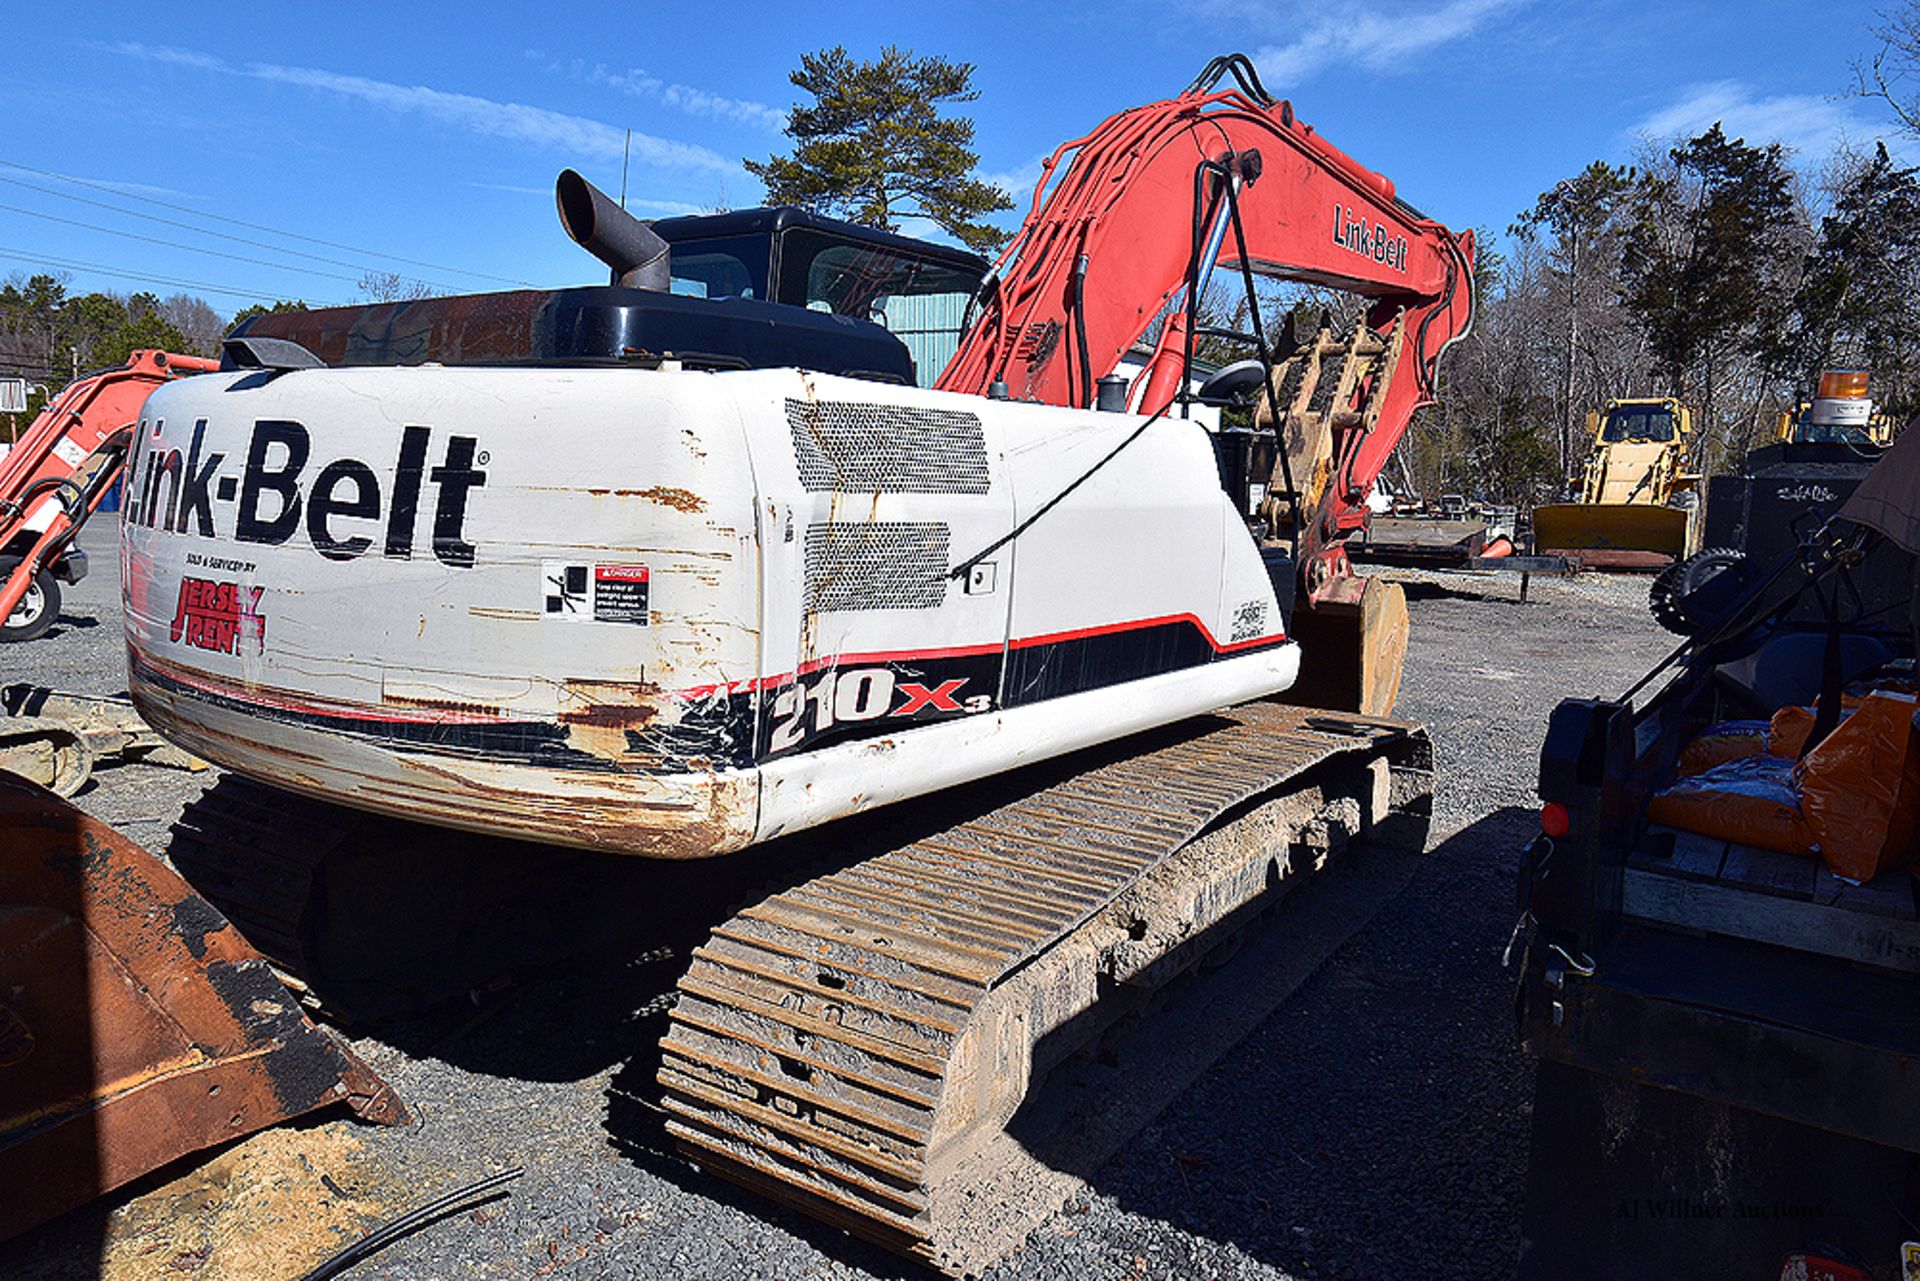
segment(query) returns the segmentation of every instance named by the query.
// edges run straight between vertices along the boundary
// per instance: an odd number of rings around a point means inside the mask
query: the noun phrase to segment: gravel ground
[[[1591,575],[1573,580],[1537,579],[1524,606],[1510,577],[1392,573],[1407,585],[1415,626],[1399,714],[1430,725],[1441,772],[1432,850],[1393,899],[1257,1030],[1089,1179],[1089,1189],[989,1274],[989,1278],[1444,1278],[1507,1275],[1517,1246],[1531,1072],[1512,1042],[1510,985],[1498,962],[1511,927],[1514,856],[1530,831],[1535,761],[1548,710],[1564,695],[1618,694],[1668,648],[1644,610],[1645,579]],[[405,1131],[363,1130],[339,1119],[309,1124],[306,1133],[340,1138],[362,1153],[347,1189],[391,1213],[485,1172],[520,1163],[528,1170],[508,1197],[419,1233],[352,1271],[354,1279],[896,1277],[919,1275],[898,1261],[705,1177],[669,1151],[651,1103],[652,1043],[664,1026],[658,994],[670,987],[677,961],[649,956],[535,977],[478,1010],[456,1008],[382,1029],[355,1047],[400,1090],[420,1119]],[[86,532],[96,574],[68,594],[58,626],[41,641],[0,651],[0,678],[103,693],[123,687],[113,520],[103,517]],[[150,847],[213,775],[132,767],[104,770],[78,803]],[[89,1278],[99,1272],[100,1240],[151,1179],[0,1249],[0,1275]]]

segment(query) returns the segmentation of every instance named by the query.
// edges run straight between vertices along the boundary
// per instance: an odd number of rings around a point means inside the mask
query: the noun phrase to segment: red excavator
[[[178,376],[218,370],[218,361],[149,350],[134,351],[124,367],[77,378],[52,399],[0,461],[0,641],[23,641],[39,637],[54,623],[59,611],[59,583],[76,583],[87,574],[86,555],[73,545],[79,530],[118,480],[133,426],[148,394],[156,387]]]
[[[1218,59],[1178,98],[1121,113],[1053,156],[1025,225],[997,263],[788,209],[638,223],[571,171],[556,190],[567,232],[613,269],[608,287],[466,296],[261,317],[228,339],[224,372],[167,387],[148,402],[133,444],[124,531],[129,679],[141,712],[174,742],[235,772],[176,826],[172,861],[322,1006],[366,998],[382,937],[406,980],[442,954],[423,919],[381,916],[412,868],[431,866],[436,899],[476,903],[457,882],[491,835],[655,859],[700,860],[814,831],[811,875],[716,922],[681,980],[659,1072],[672,1135],[709,1168],[897,1250],[959,1272],[976,1266],[1040,1205],[994,1184],[1012,1141],[1003,1128],[1053,1066],[1191,967],[1353,841],[1421,844],[1432,797],[1431,747],[1422,728],[1387,720],[1405,641],[1405,603],[1353,576],[1342,549],[1380,470],[1471,316],[1472,248],[1303,125],[1238,56]],[[1255,277],[1304,281],[1365,294],[1373,308],[1350,332],[1267,333]],[[1239,282],[1252,304],[1243,362],[1197,377],[1195,315],[1216,275]],[[1260,449],[1234,449],[1190,415],[1197,401],[1240,406]],[[740,858],[660,870],[721,885],[739,876]],[[347,894],[348,873],[377,851],[380,894]],[[1121,358],[1145,340],[1153,357],[1130,383]]]
[[[1062,144],[1045,163],[1028,217],[986,283],[983,315],[936,384],[944,389],[1092,408],[1107,390],[1137,413],[1155,415],[1187,396],[1200,303],[1217,268],[1236,271],[1253,300],[1255,276],[1314,284],[1365,296],[1373,307],[1350,334],[1265,335],[1258,301],[1249,306],[1252,334],[1213,333],[1251,346],[1253,358],[1216,374],[1216,390],[1252,398],[1258,427],[1278,431],[1279,447],[1255,455],[1275,460],[1259,507],[1267,536],[1287,541],[1305,598],[1291,630],[1305,649],[1300,683],[1305,701],[1383,713],[1393,705],[1406,643],[1406,610],[1399,588],[1355,577],[1344,544],[1368,524],[1367,500],[1416,409],[1432,402],[1439,358],[1468,331],[1472,312],[1472,233],[1453,234],[1399,198],[1390,179],[1366,169],[1295,118],[1291,104],[1268,95],[1243,56],[1216,57],[1181,97],[1119,113],[1084,138]],[[1123,354],[1158,328],[1146,375],[1124,391],[1114,370]],[[1238,91],[1209,92],[1230,73]],[[1073,161],[1056,185],[1051,179],[1070,154]]]

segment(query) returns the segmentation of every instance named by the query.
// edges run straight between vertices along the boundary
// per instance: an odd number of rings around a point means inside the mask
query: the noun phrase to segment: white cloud
[[[151,46],[130,42],[119,42],[109,47],[119,52],[151,61],[206,70],[227,70],[226,64],[215,55],[168,46]]]
[[[465,185],[476,189],[531,196],[551,196],[555,193],[551,187],[538,187],[522,185],[486,182],[468,180]]]
[[[1844,143],[1859,146],[1883,135],[1896,155],[1905,150],[1888,127],[1878,124],[1857,110],[1852,102],[1811,94],[1757,95],[1751,86],[1733,80],[1689,85],[1674,102],[1649,114],[1628,131],[1658,141],[1698,135],[1718,122],[1729,137],[1744,138],[1751,146],[1777,142],[1811,160],[1823,159]]]
[[[684,202],[635,198],[629,198],[626,207],[633,213],[654,216],[672,216],[711,213],[711,207]],[[554,194],[553,186],[540,187],[470,180],[466,184],[470,188],[514,194],[552,198]]]
[[[609,88],[639,99],[658,102],[672,109],[695,115],[731,120],[748,126],[773,132],[783,131],[787,112],[756,101],[731,98],[685,84],[667,82],[641,69],[613,71],[604,64],[588,65],[577,59],[564,63],[556,60],[548,61],[538,51],[530,49],[524,52],[529,60],[544,61],[546,72],[567,75],[576,81]]]
[[[1035,155],[1007,170],[994,172],[980,172],[976,175],[980,180],[996,185],[1013,197],[1015,214],[1024,216],[1030,204],[1034,188],[1039,181],[1044,163],[1051,154],[1050,150]]]
[[[235,66],[209,54],[127,42],[113,46],[119,52],[134,57],[292,85],[362,101],[393,113],[420,115],[469,132],[528,143],[589,157],[618,160],[628,143],[627,130],[603,122],[537,107],[314,69],[257,63]],[[705,147],[637,132],[631,134],[632,157],[639,163],[664,168],[695,168],[727,173],[737,172],[737,163]]]
[[[47,176],[84,186],[107,189],[118,192],[140,196],[169,197],[176,199],[202,200],[206,197],[169,187],[123,180],[83,176],[54,171],[44,171]],[[21,168],[9,164],[10,168]]]
[[[714,206],[683,202],[637,198],[629,197],[626,206],[630,212],[660,217],[707,214],[716,212]]]
[[[1376,71],[1403,65],[1413,54],[1466,37],[1496,16],[1521,6],[1528,0],[1451,0],[1436,7],[1415,6],[1392,12],[1317,8],[1302,30],[1287,43],[1262,47],[1253,58],[1270,90],[1285,97],[1291,85],[1308,79],[1328,65],[1357,65]]]

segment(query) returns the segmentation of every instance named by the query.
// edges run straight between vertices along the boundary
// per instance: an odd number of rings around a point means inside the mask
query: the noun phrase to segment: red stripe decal
[[[999,643],[934,649],[865,652],[834,655],[813,660],[793,672],[726,683],[690,687],[674,692],[673,696],[685,701],[705,700],[719,694],[744,693],[779,688],[802,676],[834,666],[868,666],[990,654],[1001,650]],[[1186,622],[1197,628],[1216,654],[1229,654],[1286,640],[1284,632],[1221,644],[1200,618],[1188,612],[1013,639],[1005,648],[1016,650]]]

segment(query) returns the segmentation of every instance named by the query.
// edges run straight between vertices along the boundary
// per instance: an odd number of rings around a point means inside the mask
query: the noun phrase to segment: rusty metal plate
[[[386,1084],[331,1035],[310,1023],[264,960],[222,916],[158,859],[47,791],[23,780],[0,775],[0,1188],[0,1240],[10,1237],[185,1154],[233,1139],[333,1102],[347,1103],[369,1121],[391,1124],[406,1120],[405,1108]]]

